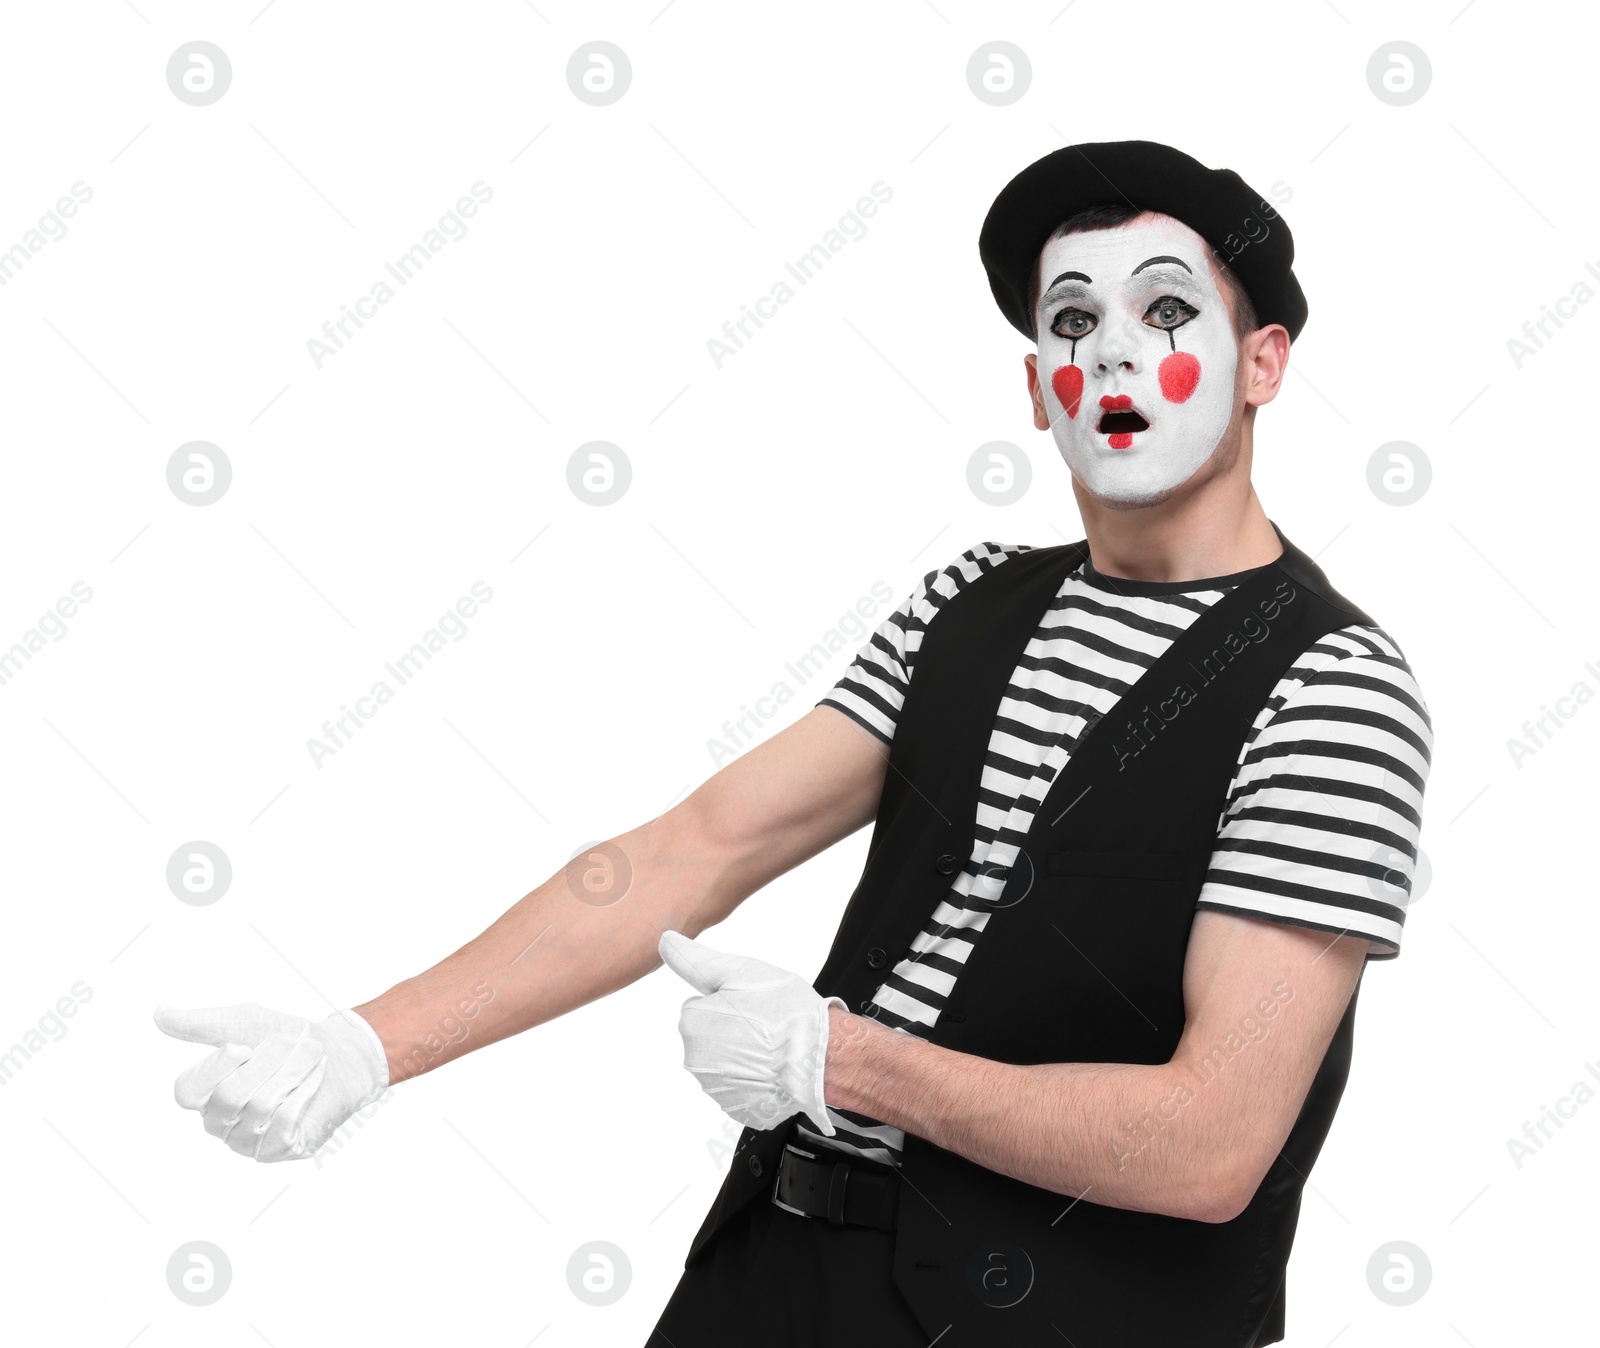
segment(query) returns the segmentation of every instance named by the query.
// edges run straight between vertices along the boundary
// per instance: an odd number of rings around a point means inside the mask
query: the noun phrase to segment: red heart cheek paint
[[[1083,371],[1073,364],[1056,369],[1052,377],[1052,387],[1057,397],[1064,407],[1069,418],[1075,419],[1080,407],[1083,388]]]
[[[1169,402],[1180,403],[1186,401],[1193,393],[1199,382],[1201,370],[1198,359],[1190,352],[1176,352],[1161,360],[1158,370],[1158,380],[1163,395]]]

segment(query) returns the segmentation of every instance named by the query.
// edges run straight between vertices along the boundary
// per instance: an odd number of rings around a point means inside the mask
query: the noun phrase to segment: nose
[[[1114,372],[1136,373],[1138,369],[1139,335],[1130,319],[1119,317],[1102,326],[1101,337],[1095,363],[1095,373],[1103,377]]]

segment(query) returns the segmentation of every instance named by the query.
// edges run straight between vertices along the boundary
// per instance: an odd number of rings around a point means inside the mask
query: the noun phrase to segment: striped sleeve
[[[1422,801],[1433,748],[1431,720],[1419,686],[1398,646],[1378,627],[1362,624],[1331,633],[1306,651],[1273,692],[1243,747],[1197,906],[1368,938],[1368,959],[1396,958],[1418,856]]]
[[[891,742],[925,630],[945,603],[966,584],[1033,545],[984,542],[973,546],[943,568],[928,572],[900,605],[869,637],[839,680],[815,705],[830,705],[859,723],[885,743]]]

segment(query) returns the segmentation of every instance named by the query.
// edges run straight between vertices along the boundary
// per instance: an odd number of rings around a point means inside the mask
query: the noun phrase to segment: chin
[[[1098,456],[1085,461],[1066,460],[1073,476],[1097,503],[1111,510],[1134,510],[1159,504],[1171,498],[1182,485],[1182,481],[1172,481],[1169,474],[1153,481],[1148,466],[1128,461],[1108,463]]]
[[[1098,503],[1110,510],[1129,511],[1158,505],[1170,499],[1178,489],[1176,485],[1145,489],[1125,488],[1110,488],[1099,490],[1086,484],[1087,489]]]
[[[1084,455],[1076,445],[1070,455],[1063,451],[1063,457],[1073,475],[1095,501],[1107,510],[1132,511],[1162,504],[1208,476],[1207,469],[1218,465],[1218,444],[1202,459],[1174,454],[1174,447],[1151,443],[1126,451],[1100,450],[1097,445]]]

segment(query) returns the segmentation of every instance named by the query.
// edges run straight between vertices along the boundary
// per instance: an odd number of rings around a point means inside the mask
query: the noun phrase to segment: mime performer
[[[389,1085],[582,1006],[666,964],[694,989],[679,1015],[685,1066],[744,1131],[649,1348],[1071,1344],[1078,1348],[1260,1348],[1285,1338],[1286,1269],[1306,1184],[1348,1080],[1359,982],[1368,961],[1397,957],[1415,866],[1433,729],[1420,688],[1396,641],[1267,516],[1250,482],[1256,412],[1276,397],[1308,312],[1283,215],[1238,177],[1153,141],[1068,145],[1027,166],[993,200],[978,247],[999,310],[1032,346],[1024,358],[1034,420],[1064,458],[1086,537],[1056,546],[980,542],[924,577],[812,711],[715,774],[674,809],[591,850],[628,861],[625,894],[575,897],[576,859],[453,955],[368,1002],[317,1021],[259,1006],[156,1011],[161,1029],[215,1050],[177,1079],[177,1099],[233,1150],[263,1162],[307,1157]],[[754,891],[872,821],[867,863],[816,978],[697,940]],[[1335,471],[1309,445],[1286,447],[1309,488]]]

